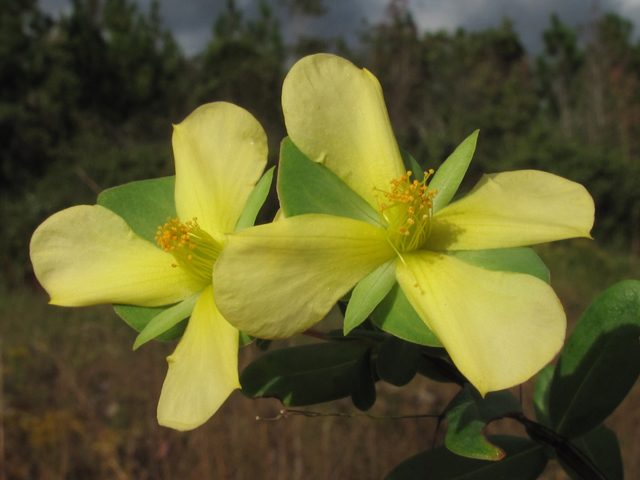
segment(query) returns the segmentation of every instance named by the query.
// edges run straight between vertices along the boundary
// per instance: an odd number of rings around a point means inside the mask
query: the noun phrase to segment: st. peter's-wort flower
[[[518,171],[487,175],[464,197],[445,206],[427,184],[428,172],[411,175],[406,171],[390,124],[379,82],[371,73],[333,55],[322,54],[303,58],[293,67],[284,82],[282,102],[289,139],[311,160],[324,164],[380,213],[379,226],[349,218],[318,214],[299,215],[229,235],[228,243],[214,268],[214,284],[219,309],[232,325],[260,338],[280,338],[304,331],[323,318],[336,302],[373,270],[395,257],[395,277],[414,309],[439,339],[458,368],[481,393],[507,388],[525,381],[551,360],[563,344],[567,318],[557,297],[547,282],[528,274],[487,270],[463,261],[452,252],[517,247],[573,237],[588,237],[594,220],[594,201],[580,184],[540,171]]]
[[[73,207],[52,215],[35,232],[31,241],[31,258],[37,278],[50,295],[52,305],[81,306],[108,303],[152,307],[190,300],[195,304],[185,332],[173,354],[168,358],[169,370],[163,385],[158,407],[159,424],[181,430],[196,428],[210,418],[233,390],[240,387],[237,366],[239,332],[226,321],[217,309],[212,284],[213,266],[226,243],[226,233],[233,231],[247,199],[266,166],[267,142],[263,129],[251,114],[232,104],[220,102],[201,106],[174,128],[173,141],[176,174],[175,185],[175,209],[179,218],[170,218],[157,229],[156,245],[138,236],[121,217],[101,205]]]

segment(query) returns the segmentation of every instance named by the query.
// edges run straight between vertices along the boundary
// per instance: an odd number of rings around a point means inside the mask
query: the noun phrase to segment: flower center
[[[374,187],[374,198],[379,199],[379,194],[383,195],[385,200],[378,200],[381,220],[381,226],[386,227],[387,237],[391,244],[398,253],[410,252],[419,248],[424,244],[430,234],[433,209],[433,200],[438,190],[428,190],[427,182],[434,170],[425,171],[422,181],[411,180],[412,172],[407,170],[407,175],[391,181],[391,189],[387,192]]]
[[[215,240],[205,231],[200,228],[196,217],[182,224],[178,218],[174,219],[167,217],[167,223],[159,227],[155,239],[157,243],[164,251],[172,254],[176,261],[171,267],[179,267],[201,279],[206,283],[211,283],[213,267],[222,249],[222,245]]]

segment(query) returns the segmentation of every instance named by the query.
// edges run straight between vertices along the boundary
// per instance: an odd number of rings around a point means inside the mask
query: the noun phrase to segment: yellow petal
[[[228,243],[214,266],[214,285],[218,307],[228,321],[238,329],[260,338],[284,338],[308,329],[324,317],[340,298],[371,271],[395,255],[381,229],[367,223],[347,218],[310,214],[283,219],[271,224],[251,228],[229,235]]]
[[[491,271],[476,267],[450,256],[424,251],[404,255],[406,263],[398,262],[396,271],[397,279],[414,309],[441,341],[457,367],[482,394],[511,387],[527,380],[553,359],[562,346],[566,328],[566,318],[561,304],[549,285],[536,277],[524,274]]]
[[[589,233],[594,223],[594,201],[583,186],[555,175],[533,170],[525,170],[485,175],[469,194],[441,210],[433,217],[432,232],[424,248],[430,250],[474,250],[523,246],[575,237],[591,238]]]
[[[203,292],[196,305],[184,334],[173,354],[168,357],[169,369],[162,389],[157,411],[159,424],[182,431],[198,427],[210,418],[234,390],[240,387],[238,372],[238,350],[239,332],[222,317],[215,304],[212,287],[208,286]]]
[[[306,57],[295,64],[284,81],[282,99],[283,108],[288,134],[297,147],[311,159],[322,163],[343,179],[348,185],[376,208],[378,204],[371,193],[374,186],[386,190],[390,181],[405,173],[401,157],[389,120],[381,88],[377,79],[366,69],[361,70],[345,59],[330,54],[319,54]]]
[[[177,302],[202,290],[205,285],[179,268],[172,268],[173,257],[156,246],[136,235],[122,218],[104,207],[83,205],[70,208],[54,214],[34,231],[30,246],[30,254],[36,276],[51,298],[51,304],[66,306],[80,306],[110,303],[128,304],[142,306],[159,306]]]
[[[249,194],[261,176],[267,161],[267,140],[263,129],[256,119],[244,109],[228,103],[218,102],[204,105],[195,110],[181,123],[174,126],[173,142],[176,170],[175,200],[177,213],[183,222],[196,216],[201,227],[222,244],[225,240],[224,234],[233,231]]]

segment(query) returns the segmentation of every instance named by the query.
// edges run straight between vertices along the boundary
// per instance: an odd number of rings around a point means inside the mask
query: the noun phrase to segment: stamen
[[[210,284],[214,265],[223,247],[198,225],[196,217],[182,224],[178,218],[167,218],[168,222],[158,228],[156,239],[157,243],[164,251],[172,254],[176,261],[171,267],[179,267]]]
[[[386,199],[387,203],[379,203],[380,220],[381,226],[385,228],[390,242],[398,252],[409,252],[420,248],[424,243],[430,234],[431,224],[430,220],[433,212],[433,198],[437,195],[437,190],[429,190],[427,182],[435,170],[429,170],[424,173],[422,181],[411,179],[413,172],[409,171],[398,179],[390,180],[391,190],[387,192],[374,188],[374,198],[378,198],[377,192],[381,192]]]

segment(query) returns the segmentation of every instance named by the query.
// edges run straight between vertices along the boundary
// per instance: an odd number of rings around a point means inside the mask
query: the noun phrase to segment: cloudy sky
[[[539,53],[541,46],[541,32],[548,26],[550,13],[556,12],[564,22],[576,27],[585,27],[597,12],[614,11],[632,20],[636,26],[640,24],[640,0],[408,0],[409,7],[419,28],[423,31],[435,31],[441,29],[452,31],[459,27],[474,30],[497,26],[504,16],[511,18],[529,53]],[[324,17],[296,22],[282,22],[285,39],[293,40],[297,33],[334,36],[342,35],[351,43],[357,42],[357,32],[362,30],[363,21],[373,24],[383,20],[388,0],[324,0],[329,12]],[[213,21],[224,7],[225,0],[160,0],[162,17],[166,26],[170,28],[186,53],[190,55],[199,52],[211,37]],[[54,16],[71,10],[68,0],[40,0],[41,7]],[[245,10],[248,18],[256,15],[257,0],[237,0],[238,7]],[[146,12],[151,0],[138,0],[139,7]],[[278,15],[285,16],[277,0],[271,0]]]

